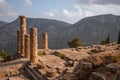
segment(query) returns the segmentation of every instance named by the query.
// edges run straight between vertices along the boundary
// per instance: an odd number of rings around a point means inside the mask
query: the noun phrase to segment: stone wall
[[[21,73],[19,71],[23,68],[28,61],[27,59],[17,59],[19,60],[9,61],[11,62],[1,63],[0,66],[0,78],[5,77],[6,77],[18,74]]]

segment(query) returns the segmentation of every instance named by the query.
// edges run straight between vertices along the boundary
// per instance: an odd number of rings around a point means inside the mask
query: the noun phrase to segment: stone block
[[[101,73],[93,72],[92,73],[90,79],[91,80],[106,80],[106,79]]]
[[[56,69],[49,69],[46,71],[47,77],[55,77],[57,73]]]

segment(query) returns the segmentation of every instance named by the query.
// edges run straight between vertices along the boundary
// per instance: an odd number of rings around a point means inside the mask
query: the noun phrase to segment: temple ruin
[[[38,47],[37,32],[37,28],[30,28],[30,35],[28,34],[26,34],[26,17],[24,16],[20,16],[20,31],[16,32],[18,33],[18,38],[17,36],[18,40],[17,38],[18,42],[18,45],[17,43],[18,49],[17,51],[20,53],[21,53],[22,56],[26,58],[29,58],[31,63],[37,63],[38,61]]]
[[[0,63],[0,80],[119,80],[120,78],[120,44],[112,43],[104,45],[98,45],[84,46],[75,48],[57,49],[52,49],[48,48],[48,36],[47,32],[43,32],[43,36],[40,36],[41,39],[42,37],[42,43],[41,41],[42,47],[40,48],[38,48],[38,35],[37,28],[30,28],[30,34],[26,33],[26,17],[24,16],[20,16],[20,28],[17,32],[17,53],[13,54],[12,56],[12,60],[5,63],[4,62]],[[118,58],[118,62],[117,60]]]

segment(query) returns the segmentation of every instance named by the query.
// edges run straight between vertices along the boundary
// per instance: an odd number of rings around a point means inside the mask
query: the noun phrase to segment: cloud
[[[84,5],[77,4],[73,5],[72,9],[67,8],[69,9],[63,9],[62,12],[63,16],[64,16],[66,21],[73,23],[76,22],[81,19],[86,17],[98,15],[105,14],[109,14],[120,15],[120,5],[111,5],[113,4],[109,5],[95,5],[97,4],[89,5]]]
[[[49,11],[50,12],[46,12],[43,14],[47,17],[54,17],[55,16],[53,12]]]
[[[69,18],[76,18],[80,19],[84,17],[93,16],[94,14],[94,13],[88,10],[86,10],[82,9],[79,5],[75,5],[74,8],[75,10],[74,11],[70,11],[66,9],[63,9],[62,14],[63,12],[63,15]]]
[[[77,12],[71,12],[66,9],[63,9],[63,14],[68,17],[74,17],[76,13]]]
[[[30,0],[22,0],[23,4],[26,5],[32,5],[32,1]]]
[[[16,13],[12,11],[12,7],[4,0],[0,0],[0,16],[15,16],[16,14]]]
[[[115,5],[120,5],[120,0],[75,0],[78,2],[76,3],[82,4],[89,5],[87,4],[92,4],[105,5],[112,5],[110,4]]]

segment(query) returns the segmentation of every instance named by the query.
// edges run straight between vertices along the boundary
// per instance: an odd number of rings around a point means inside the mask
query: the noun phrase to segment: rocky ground
[[[23,63],[22,66],[17,64],[16,65],[17,70],[12,70],[14,74],[14,72],[18,71],[18,73],[16,73],[16,75],[11,74],[6,76],[7,80],[9,77],[9,80],[25,80],[29,79],[42,80],[120,80],[120,45],[119,45],[115,43],[110,43],[112,44],[102,45],[95,45],[84,47],[75,48],[63,49],[53,50],[49,49],[47,50],[39,49],[38,53],[39,57],[39,63],[37,64],[26,64],[29,63],[28,59],[22,58],[24,59],[20,59],[14,60],[10,62],[6,63],[7,64],[9,63],[9,67],[6,67],[4,69],[9,70],[6,72],[9,72],[11,63],[15,63],[14,61],[18,62],[22,62]],[[1,76],[1,78],[0,80],[4,80],[5,78]],[[24,68],[17,67],[17,65],[22,67]],[[3,62],[0,66],[3,66]],[[2,69],[3,69],[2,67],[0,67],[0,69]],[[15,66],[11,67],[14,68],[14,67]],[[22,63],[18,63],[20,64]],[[2,70],[0,70],[1,72]],[[26,66],[23,66],[24,65]]]

